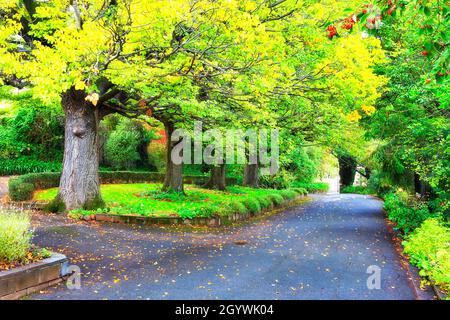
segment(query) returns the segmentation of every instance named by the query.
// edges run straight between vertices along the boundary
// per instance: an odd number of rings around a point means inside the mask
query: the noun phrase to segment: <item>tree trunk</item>
[[[259,185],[258,164],[247,164],[245,167],[244,171],[244,175],[243,184],[245,186],[256,188],[260,187],[259,186]]]
[[[223,191],[226,189],[226,179],[225,168],[225,164],[222,164],[217,166],[213,166],[211,169],[211,173],[210,178],[206,184],[203,187],[210,189],[215,189]]]
[[[166,171],[162,191],[167,192],[179,192],[184,193],[183,178],[182,172],[183,170],[183,164],[174,164],[172,160],[171,154],[173,149],[180,141],[171,141],[172,134],[174,131],[174,127],[173,123],[165,122],[164,125],[167,139],[166,146]]]
[[[103,205],[100,193],[100,186],[98,169],[99,167],[99,139],[98,130],[100,121],[97,108],[86,101],[84,92],[71,89],[63,95],[62,104],[65,115],[65,136],[63,169],[61,177],[58,196],[54,202],[59,202],[59,207],[64,206],[64,210],[80,209],[90,209],[97,208]]]
[[[352,157],[343,155],[338,157],[339,167],[340,183],[342,187],[351,186],[354,182],[357,165],[357,164],[356,160]]]

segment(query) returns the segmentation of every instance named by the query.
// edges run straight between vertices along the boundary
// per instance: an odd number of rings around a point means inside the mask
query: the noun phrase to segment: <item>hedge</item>
[[[32,199],[34,190],[53,188],[59,186],[61,173],[57,172],[46,172],[44,173],[33,173],[11,178],[9,181],[9,195],[12,201],[27,201]],[[164,174],[159,172],[142,172],[120,171],[99,171],[101,184],[134,183],[157,182],[164,182]],[[185,183],[190,184],[195,184],[200,185],[205,183],[210,178],[207,176],[185,176],[183,178]],[[236,179],[232,178],[227,178],[227,184],[229,185],[236,184]]]

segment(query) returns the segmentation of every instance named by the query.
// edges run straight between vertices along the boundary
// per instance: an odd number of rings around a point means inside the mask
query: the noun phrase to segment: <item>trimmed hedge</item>
[[[42,161],[28,157],[22,157],[18,158],[0,158],[0,175],[15,175],[19,174],[21,175],[30,173],[49,172],[57,172],[61,171],[62,165],[61,161],[56,162],[54,161]]]
[[[291,188],[303,188],[308,191],[306,192],[313,193],[319,193],[326,192],[330,189],[328,183],[322,182],[314,182],[308,183],[296,181],[291,184]]]
[[[23,201],[32,200],[34,190],[58,187],[60,181],[61,173],[57,172],[47,172],[43,173],[32,173],[9,179],[9,195],[12,201]],[[164,182],[164,173],[154,172],[115,171],[99,171],[101,184],[135,183],[156,182]],[[206,183],[209,178],[208,176],[184,176],[184,183],[200,185]],[[236,183],[236,179],[232,178],[227,178],[227,184],[231,185]]]

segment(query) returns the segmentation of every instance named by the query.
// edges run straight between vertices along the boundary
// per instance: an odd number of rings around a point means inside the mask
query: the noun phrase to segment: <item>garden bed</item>
[[[58,187],[59,185],[61,174],[58,172],[44,172],[42,173],[35,173],[27,174],[11,178],[8,185],[9,193],[9,197],[16,202],[21,202],[26,201],[28,204],[32,200],[34,191]],[[99,173],[101,184],[126,184],[147,183],[151,182],[156,183],[164,181],[164,173],[156,172],[144,172],[122,171],[100,171]],[[207,176],[184,176],[183,179],[184,183],[189,184],[202,185],[208,181],[209,177]],[[236,183],[236,178],[227,178],[226,181],[227,185],[232,185]]]
[[[115,185],[101,185],[101,191],[105,204],[105,208],[94,210],[74,210],[69,213],[72,217],[87,220],[93,220],[128,223],[156,224],[195,224],[216,226],[243,219],[269,211],[276,207],[284,206],[301,196],[306,195],[306,191],[301,188],[283,190],[267,189],[257,189],[234,186],[228,187],[226,191],[209,190],[190,185],[185,185],[185,195],[174,193],[161,193],[161,184],[119,184]],[[57,195],[57,188],[37,191],[34,196],[34,201],[50,201]]]
[[[0,300],[8,300],[17,299],[21,297],[49,287],[58,283],[63,280],[64,277],[68,275],[68,260],[63,254],[52,253],[52,255],[48,258],[25,265],[17,267],[4,271],[0,271]]]
[[[277,209],[288,207],[299,202],[299,200],[305,199],[305,195],[300,195],[293,199],[284,201],[279,205],[275,206],[273,204],[257,213],[253,213],[249,212],[243,213],[238,212],[226,215],[216,215],[209,217],[196,217],[189,219],[178,217],[148,217],[130,214],[129,215],[107,214],[94,214],[87,216],[83,216],[82,219],[86,221],[96,221],[126,224],[149,225],[190,225],[201,226],[218,227],[224,225],[228,225],[234,222],[246,220],[252,217],[270,213]]]

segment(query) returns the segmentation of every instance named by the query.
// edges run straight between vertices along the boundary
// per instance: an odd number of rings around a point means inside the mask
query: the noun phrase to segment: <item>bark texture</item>
[[[165,130],[167,139],[166,146],[166,170],[165,177],[162,190],[165,192],[180,192],[184,193],[183,176],[182,174],[183,170],[183,164],[174,164],[172,160],[171,154],[173,149],[181,141],[171,141],[172,133],[175,131],[173,123],[169,122],[164,122]]]
[[[342,187],[351,186],[354,182],[357,165],[356,161],[353,157],[349,156],[344,156],[344,155],[338,157],[339,167],[340,183]]]
[[[225,168],[225,164],[221,164],[223,165],[213,166],[211,169],[211,174],[209,179],[205,185],[203,186],[206,188],[211,189],[215,189],[224,191],[226,188],[226,179]]]
[[[99,137],[98,130],[100,121],[97,108],[85,100],[85,93],[81,91],[70,90],[63,95],[62,104],[65,115],[65,138],[63,168],[60,183],[58,198],[54,201],[59,201],[66,211],[80,208],[87,209],[97,208],[103,204],[100,193],[100,184],[98,171],[99,167]]]
[[[243,185],[246,186],[256,188],[260,187],[259,186],[259,181],[258,164],[247,164],[244,169],[244,174]]]

